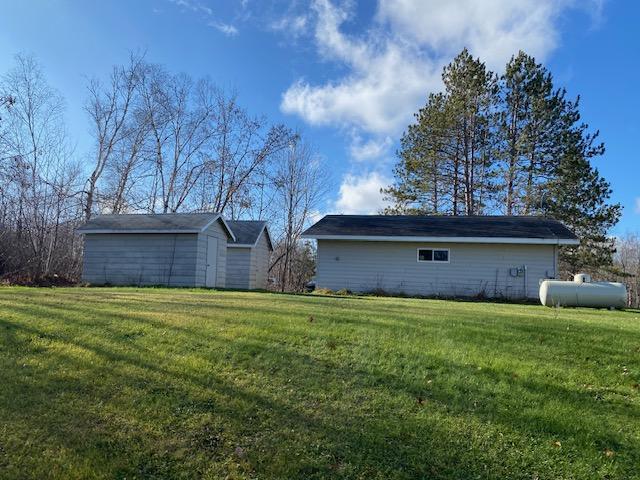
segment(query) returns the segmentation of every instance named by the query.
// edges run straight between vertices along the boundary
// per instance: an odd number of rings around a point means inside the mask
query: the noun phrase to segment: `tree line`
[[[621,206],[610,202],[611,187],[592,164],[592,160],[604,154],[604,144],[580,117],[580,98],[569,99],[565,89],[555,87],[550,71],[523,51],[512,57],[500,75],[490,71],[483,62],[464,49],[442,72],[443,91],[429,95],[425,106],[418,111],[402,137],[392,185],[383,191],[391,204],[385,213],[471,215],[536,215],[552,217],[564,222],[580,237],[581,245],[575,248],[562,248],[561,267],[565,274],[586,270],[595,271],[612,265],[615,248],[613,239],[608,236],[609,229],[616,224],[621,214]]]
[[[240,105],[237,93],[224,91],[208,78],[194,79],[187,74],[169,72],[164,66],[148,62],[143,55],[132,54],[127,64],[114,66],[107,80],[92,79],[87,82],[85,112],[93,146],[89,152],[77,152],[64,123],[65,101],[49,84],[35,58],[17,55],[14,67],[0,79],[0,277],[34,280],[57,275],[76,281],[80,275],[82,246],[74,228],[99,213],[219,212],[231,219],[262,219],[270,223],[276,249],[270,273],[275,289],[301,289],[313,271],[308,268],[313,251],[299,242],[299,236],[326,194],[326,178],[314,151],[299,133],[281,124],[272,124],[266,117],[252,115]]]

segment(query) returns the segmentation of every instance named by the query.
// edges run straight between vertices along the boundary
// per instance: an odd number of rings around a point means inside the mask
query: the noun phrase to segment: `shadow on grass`
[[[513,444],[500,445],[498,432],[504,432],[509,440],[526,438],[542,450],[553,437],[570,438],[587,448],[574,454],[585,463],[605,447],[632,453],[620,458],[622,472],[630,473],[640,460],[635,446],[610,423],[612,416],[618,425],[635,425],[639,421],[637,404],[596,401],[589,392],[536,378],[515,377],[509,372],[467,364],[424,350],[406,358],[401,351],[384,352],[371,340],[357,352],[307,352],[299,334],[314,340],[333,339],[334,332],[321,330],[322,324],[285,325],[252,319],[256,332],[240,332],[232,341],[211,331],[188,326],[195,319],[207,319],[207,312],[196,312],[180,326],[148,316],[170,311],[177,303],[159,301],[140,312],[130,298],[111,309],[112,299],[92,305],[92,299],[84,298],[84,305],[18,304],[9,309],[14,316],[34,320],[26,323],[0,317],[8,357],[35,355],[51,360],[55,368],[40,367],[33,377],[14,375],[4,398],[33,399],[20,404],[12,403],[3,415],[17,414],[34,432],[75,453],[77,462],[97,449],[104,458],[94,459],[121,475],[180,477],[186,461],[199,469],[213,468],[209,463],[234,461],[243,475],[299,478],[365,476],[383,478],[443,478],[531,476],[540,458],[503,459]],[[480,332],[472,315],[459,320],[453,337],[471,347],[482,334],[486,349],[512,350],[514,356],[526,353],[514,340],[533,333],[510,322],[508,331]],[[390,322],[381,319],[389,309],[373,305],[357,312],[377,321],[348,318],[342,322],[383,337],[400,329],[414,336],[424,327],[402,316]],[[59,342],[91,352],[101,361],[91,366],[57,349],[34,349],[29,336]],[[257,308],[218,304],[216,308],[224,322],[239,327]],[[171,332],[173,349],[164,351],[165,342],[155,330],[126,342],[121,341],[133,326]],[[459,425],[484,425],[495,446],[467,437]],[[267,309],[267,314],[305,321],[304,306]],[[79,377],[60,382],[59,371],[78,371]],[[58,419],[48,425],[38,420],[45,410]],[[373,360],[386,354],[398,360],[381,365]],[[614,348],[597,353],[617,362]],[[179,303],[180,307],[207,308],[202,302]],[[237,446],[247,449],[247,458],[235,458]],[[184,448],[194,452],[190,461],[181,457]],[[213,433],[213,440],[202,439],[203,429]],[[317,323],[334,316],[318,314]],[[433,329],[447,330],[447,325],[429,325]],[[361,344],[356,332],[348,341]],[[428,399],[426,406],[419,406],[417,398]],[[60,328],[41,322],[45,319],[58,324]],[[425,372],[436,381],[426,384]],[[158,441],[165,448],[155,453]],[[546,404],[554,414],[544,414]],[[129,310],[116,312],[125,304]]]

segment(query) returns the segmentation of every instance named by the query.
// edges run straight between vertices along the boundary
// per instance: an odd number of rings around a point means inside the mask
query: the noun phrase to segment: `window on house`
[[[433,249],[419,248],[417,258],[418,262],[432,262],[449,263],[449,249]]]

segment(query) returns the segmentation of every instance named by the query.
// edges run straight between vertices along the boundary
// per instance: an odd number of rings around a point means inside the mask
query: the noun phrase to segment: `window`
[[[417,252],[417,262],[428,262],[449,263],[449,249],[441,249],[423,248],[419,248]]]

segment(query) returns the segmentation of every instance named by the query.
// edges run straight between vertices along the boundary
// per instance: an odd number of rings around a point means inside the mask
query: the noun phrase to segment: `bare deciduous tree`
[[[149,207],[149,211],[175,212],[184,207],[200,177],[205,163],[207,149],[216,133],[213,127],[213,120],[216,104],[216,90],[209,80],[202,80],[194,83],[187,75],[171,75],[158,66],[152,66],[142,86],[142,97],[147,114],[151,133],[151,156],[154,168]]]
[[[619,281],[623,282],[627,287],[629,298],[629,306],[639,308],[640,306],[640,235],[630,233],[621,237],[616,240],[616,253],[614,259],[614,265],[618,271],[619,275]]]
[[[48,85],[37,62],[32,57],[17,55],[13,69],[2,78],[0,97],[12,97],[11,108],[3,119],[2,149],[6,158],[0,165],[0,177],[2,184],[0,191],[0,216],[5,237],[2,243],[2,274],[16,274],[38,277],[46,276],[60,267],[63,261],[77,262],[72,250],[71,257],[67,253],[59,255],[64,236],[73,222],[77,202],[73,197],[76,189],[79,167],[71,161],[72,151],[68,143],[63,117],[65,105],[61,96]]]
[[[278,240],[275,257],[270,270],[278,273],[279,290],[284,291],[292,288],[292,267],[296,250],[300,243],[300,237],[304,229],[308,225],[319,208],[327,189],[327,175],[321,168],[318,158],[312,151],[310,147],[301,141],[293,141],[288,149],[281,154],[276,167],[273,180],[277,208],[279,215],[275,218],[276,228],[281,234]]]
[[[216,104],[214,124],[215,132],[215,141],[210,157],[207,161],[202,181],[201,209],[227,213],[229,209],[232,218],[237,218],[242,210],[250,208],[251,196],[250,188],[255,176],[264,176],[265,164],[276,154],[288,146],[293,138],[292,133],[282,125],[268,127],[265,118],[252,118],[244,109],[239,106],[235,95],[227,97],[223,91],[218,90],[216,96]]]
[[[110,83],[106,85],[98,80],[92,80],[88,86],[89,96],[86,107],[92,126],[96,143],[95,148],[95,163],[87,181],[85,189],[84,212],[85,219],[90,219],[93,213],[98,183],[105,169],[113,159],[117,147],[131,132],[131,128],[127,128],[127,124],[131,122],[131,118],[138,86],[144,73],[145,64],[142,56],[132,54],[128,66],[115,66],[111,74]]]

